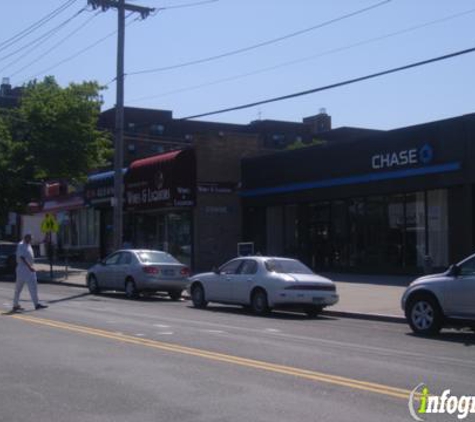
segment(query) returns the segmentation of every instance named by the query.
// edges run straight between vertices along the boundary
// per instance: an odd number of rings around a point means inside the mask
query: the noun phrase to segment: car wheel
[[[125,284],[125,294],[128,299],[134,299],[138,297],[138,292],[135,283],[132,279],[128,279]]]
[[[253,292],[251,299],[251,308],[253,312],[257,315],[265,315],[269,313],[270,309],[268,305],[267,293],[263,289],[258,289]]]
[[[88,278],[87,285],[88,289],[91,294],[96,294],[100,293],[99,285],[97,279],[95,275],[91,274]]]
[[[204,289],[202,285],[198,284],[193,286],[191,292],[191,296],[192,302],[194,307],[201,309],[203,309],[207,306],[208,302],[206,301]]]
[[[319,306],[314,306],[307,308],[305,311],[306,315],[310,318],[315,318],[322,312],[323,308]]]
[[[412,330],[417,334],[424,335],[434,335],[438,333],[442,326],[443,316],[438,303],[435,299],[427,295],[422,295],[409,300],[405,310],[406,317]]]
[[[182,291],[180,290],[175,290],[173,291],[169,291],[168,293],[170,297],[173,301],[177,301],[181,299],[182,295]]]

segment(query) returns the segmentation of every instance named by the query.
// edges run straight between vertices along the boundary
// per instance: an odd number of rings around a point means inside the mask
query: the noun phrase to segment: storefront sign
[[[206,206],[205,209],[205,213],[208,214],[216,214],[214,215],[221,214],[228,214],[231,212],[231,208],[227,206]]]
[[[372,155],[371,164],[373,169],[381,169],[421,164],[427,164],[431,162],[433,157],[433,149],[429,144],[425,144],[422,148],[418,149],[419,148],[408,149],[395,152],[390,152]]]
[[[90,175],[87,182],[85,186],[84,194],[84,198],[87,204],[97,205],[102,204],[109,204],[115,193],[114,186],[114,178],[115,174],[114,171],[105,171],[107,172],[98,173]],[[124,168],[122,172],[125,174],[127,169]]]
[[[125,178],[125,205],[128,210],[148,210],[169,207],[190,207],[195,205],[195,161],[194,150],[181,150],[158,155],[137,161],[131,164],[130,169]]]
[[[85,192],[85,197],[86,201],[91,202],[96,202],[98,200],[106,199],[114,196],[114,186],[99,186],[101,187],[87,188]]]
[[[197,187],[198,193],[203,194],[230,194],[235,192],[236,183],[226,182],[217,182],[215,183],[211,182],[209,183],[199,183]]]

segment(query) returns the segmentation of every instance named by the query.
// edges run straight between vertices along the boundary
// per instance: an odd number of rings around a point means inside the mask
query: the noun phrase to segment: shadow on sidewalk
[[[413,276],[407,276],[383,275],[346,273],[326,272],[320,272],[319,274],[330,279],[335,282],[343,283],[364,284],[388,286],[402,287],[406,287],[414,280],[419,277],[419,275]]]

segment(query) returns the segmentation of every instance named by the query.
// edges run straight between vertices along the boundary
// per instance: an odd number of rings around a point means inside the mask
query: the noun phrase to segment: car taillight
[[[190,269],[186,267],[185,267],[181,269],[180,274],[183,276],[189,276],[190,274]]]
[[[144,266],[146,267],[142,267],[144,272],[147,274],[157,274],[159,273],[159,269],[158,267],[150,266]]]

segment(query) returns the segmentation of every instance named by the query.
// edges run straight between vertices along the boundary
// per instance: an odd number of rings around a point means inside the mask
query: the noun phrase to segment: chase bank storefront
[[[255,248],[262,253],[297,257],[315,269],[339,269],[365,271],[419,272],[425,267],[442,268],[474,251],[474,225],[473,188],[475,181],[474,161],[475,157],[475,114],[380,133],[370,137],[348,142],[329,142],[323,145],[243,160],[243,184],[241,193],[244,207],[244,240],[255,242]]]

